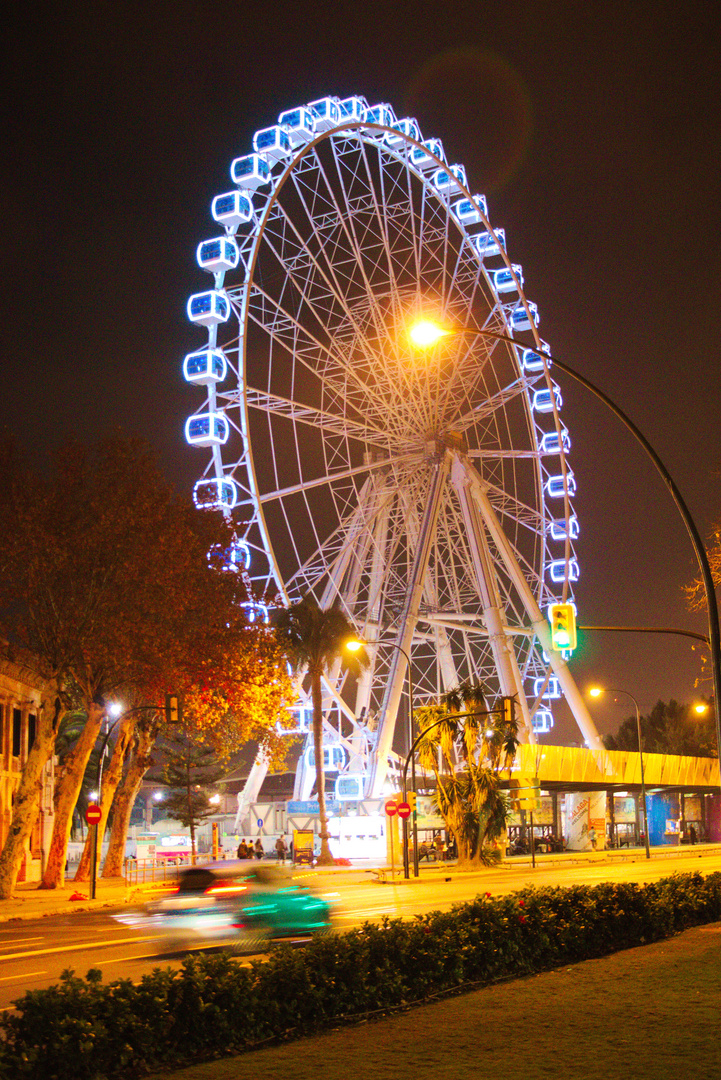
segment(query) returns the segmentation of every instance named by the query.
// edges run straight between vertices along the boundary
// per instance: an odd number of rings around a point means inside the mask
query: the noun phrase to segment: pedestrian
[[[427,842],[423,841],[419,846],[419,863],[425,858],[429,862],[429,846]]]
[[[240,843],[237,850],[237,858],[241,860],[247,859],[248,855],[247,847],[245,839],[243,838]]]
[[[279,836],[275,844],[276,853],[279,862],[284,864],[285,862],[286,854],[288,849],[285,841],[284,836]]]
[[[696,844],[697,840],[697,835],[695,827],[692,823],[689,828],[689,838],[691,845]]]
[[[438,861],[444,861],[445,842],[442,835],[440,833],[435,842],[436,852]]]
[[[262,860],[264,856],[264,851],[262,843],[259,837],[255,843],[254,848],[255,856],[256,860]]]

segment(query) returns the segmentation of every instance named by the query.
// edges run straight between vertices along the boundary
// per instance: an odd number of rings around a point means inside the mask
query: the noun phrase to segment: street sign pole
[[[102,818],[102,811],[100,806],[96,803],[89,803],[85,812],[85,818],[88,825],[92,830],[90,881],[90,899],[96,899],[96,894],[97,861],[98,849],[98,832],[99,824]]]

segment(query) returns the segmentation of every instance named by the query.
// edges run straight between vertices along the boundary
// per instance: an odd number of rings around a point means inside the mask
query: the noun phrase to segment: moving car
[[[133,920],[126,917],[121,920],[151,931],[159,931],[164,940],[163,949],[213,944],[228,944],[236,951],[260,951],[267,940],[303,937],[329,929],[332,920],[329,903],[304,882],[293,878],[291,870],[274,865],[225,862],[183,869],[179,874],[176,888],[148,904],[143,912]]]

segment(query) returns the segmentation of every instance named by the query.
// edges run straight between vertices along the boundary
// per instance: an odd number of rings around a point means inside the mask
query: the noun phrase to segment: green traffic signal
[[[551,640],[553,649],[557,651],[573,651],[577,645],[577,641],[575,611],[573,605],[568,604],[554,604],[550,606],[548,612],[551,631]]]

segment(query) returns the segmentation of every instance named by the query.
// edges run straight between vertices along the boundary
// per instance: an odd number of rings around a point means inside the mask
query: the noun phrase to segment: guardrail
[[[210,853],[196,854],[195,859],[188,853],[173,853],[166,855],[142,859],[128,858],[124,859],[123,875],[127,885],[138,885],[157,882],[162,883],[174,880],[180,868],[194,865],[198,866],[213,863],[227,859],[236,859],[235,853],[219,852],[216,858]]]

